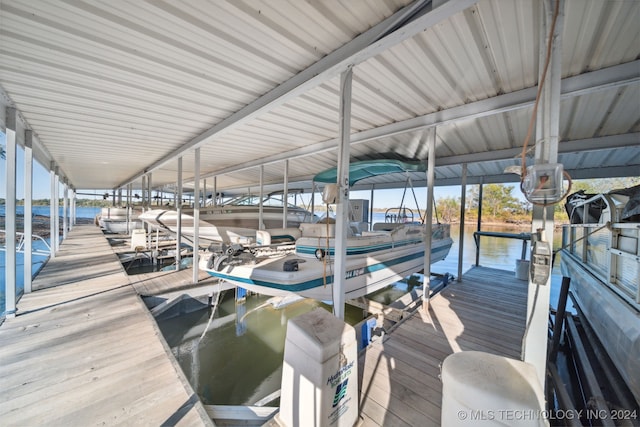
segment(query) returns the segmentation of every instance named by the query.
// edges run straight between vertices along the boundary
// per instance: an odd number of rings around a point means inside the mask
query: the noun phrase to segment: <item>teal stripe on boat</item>
[[[415,244],[422,243],[422,240],[406,240],[404,241],[400,241],[393,243],[386,243],[378,245],[370,245],[358,247],[351,247],[347,249],[347,256],[366,254],[376,252],[383,250],[393,249]],[[326,252],[327,251],[326,247],[316,246],[301,246],[296,246],[296,253],[303,255],[314,255],[317,249],[321,249]],[[329,255],[335,255],[334,247],[329,247]]]
[[[222,273],[209,271],[210,275],[223,279],[230,280],[239,283],[264,287],[294,292],[298,292],[323,286],[325,282],[322,278],[314,279],[309,281],[288,285],[265,281],[255,280],[248,278],[243,278],[229,275]],[[359,269],[347,271],[347,277],[351,271],[364,270],[359,275],[371,273],[405,262],[424,257],[424,250],[420,252],[391,260],[386,263],[379,263]],[[326,277],[326,283],[330,285],[333,281],[333,275]]]

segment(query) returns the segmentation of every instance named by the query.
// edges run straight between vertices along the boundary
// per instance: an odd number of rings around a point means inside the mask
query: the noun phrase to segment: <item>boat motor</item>
[[[249,248],[237,243],[230,244],[224,243],[217,243],[209,246],[209,249],[212,253],[207,263],[207,268],[217,271],[221,271],[226,265],[235,264],[242,264],[255,259],[253,251]]]

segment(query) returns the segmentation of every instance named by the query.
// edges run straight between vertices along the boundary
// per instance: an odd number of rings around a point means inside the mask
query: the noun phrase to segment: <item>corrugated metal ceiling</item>
[[[188,2],[0,0],[0,79],[2,104],[16,106],[24,124],[37,134],[36,155],[43,164],[53,161],[75,188],[114,188],[133,180],[139,187],[141,174],[151,169],[153,186],[171,186],[176,180],[177,163],[170,155],[183,154],[183,175],[187,180],[194,175],[194,145],[200,145],[202,175],[217,176],[218,189],[254,188],[259,181],[259,164],[264,163],[264,183],[275,184],[283,181],[284,160],[289,159],[290,182],[307,180],[320,170],[335,166],[338,130],[339,70],[320,74],[321,79],[270,104],[260,102],[310,68],[319,67],[356,43],[356,37],[374,32],[384,20],[410,7],[421,10],[424,28],[379,33],[390,41],[387,48],[361,59],[358,51],[349,52],[354,67],[352,113],[352,160],[386,157],[425,160],[428,152],[421,138],[425,126],[437,124],[436,179],[440,184],[459,182],[463,162],[469,163],[469,180],[515,180],[501,171],[515,162],[526,135],[539,67],[540,2],[535,0],[452,0],[433,10],[429,2],[352,0]],[[562,78],[568,83],[561,106],[560,153],[567,170],[588,176],[593,167],[614,175],[640,175],[640,29],[640,1],[567,0],[562,35]],[[227,126],[225,122],[244,109],[252,110],[244,119]],[[402,31],[413,31],[410,37],[402,37]],[[375,37],[362,48],[374,45]]]

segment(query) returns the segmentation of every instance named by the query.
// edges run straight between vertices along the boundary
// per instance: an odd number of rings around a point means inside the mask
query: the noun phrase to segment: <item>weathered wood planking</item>
[[[477,350],[519,359],[525,323],[527,299],[527,282],[516,279],[513,272],[480,267],[475,267],[465,274],[462,281],[451,283],[430,301],[428,314],[420,309],[402,323],[385,338],[370,345],[360,357],[361,413],[365,426],[407,426],[411,425],[439,426],[442,395],[442,385],[439,378],[440,365],[446,356],[455,352],[467,350]]]
[[[194,287],[192,278],[193,272],[191,268],[176,271],[164,271],[138,274],[130,277],[132,284],[139,295],[145,296],[158,295],[173,291],[189,289]],[[203,271],[199,271],[197,287],[217,283],[217,279],[211,276],[207,273]]]
[[[25,295],[18,304],[17,318],[7,320],[0,328],[0,375],[3,391],[0,395],[0,417],[3,425],[163,425],[212,425],[210,419],[171,355],[154,321],[131,283],[142,278],[128,277],[101,231],[93,225],[75,227],[63,243],[55,259],[50,260],[33,282],[35,292]],[[175,281],[164,275],[162,288]]]

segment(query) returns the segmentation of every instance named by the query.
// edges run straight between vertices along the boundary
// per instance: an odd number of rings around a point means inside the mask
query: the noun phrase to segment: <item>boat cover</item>
[[[639,221],[638,217],[640,216],[640,185],[639,185],[625,189],[612,191],[612,193],[618,194],[622,194],[629,197],[629,199],[624,208],[621,215],[621,219],[625,220],[634,221]]]
[[[426,172],[426,165],[421,162],[405,162],[398,160],[369,160],[350,163],[349,168],[349,184],[350,186],[361,180],[372,177],[394,173],[413,172]],[[315,182],[332,183],[337,183],[337,168],[332,168],[317,174],[313,179]]]
[[[597,200],[589,204],[587,212],[585,213],[584,202],[597,195],[595,194],[586,194],[583,189],[568,196],[565,204],[565,208],[572,224],[591,223],[597,223],[602,212],[606,207],[604,200]],[[639,220],[640,216],[640,184],[634,187],[612,190],[607,194],[616,194],[629,197],[628,201],[625,205],[621,215],[621,219],[626,221],[635,222]],[[586,214],[587,220],[583,221]]]
[[[602,211],[606,206],[604,200],[599,199],[595,202],[588,205],[585,213],[585,209],[584,202],[597,195],[595,194],[589,194],[584,192],[584,190],[580,190],[566,197],[565,208],[571,224],[598,223]]]

